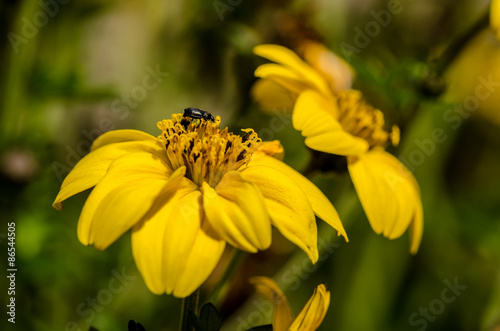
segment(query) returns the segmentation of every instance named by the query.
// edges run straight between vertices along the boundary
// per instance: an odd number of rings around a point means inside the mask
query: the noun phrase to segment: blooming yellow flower
[[[443,116],[446,122],[450,123],[451,127],[454,129],[458,128],[464,120],[472,116],[480,115],[500,127],[500,41],[489,28],[479,33],[467,44],[447,70],[445,76],[447,87],[444,97],[448,102],[456,104],[447,108]]]
[[[384,128],[384,117],[381,111],[370,106],[364,100],[360,92],[353,90],[334,90],[327,80],[315,69],[300,59],[296,54],[284,47],[276,45],[261,45],[254,48],[254,53],[277,63],[264,64],[256,69],[255,75],[262,78],[273,80],[298,95],[294,108],[292,118],[294,127],[305,135],[305,144],[313,150],[347,157],[348,169],[356,190],[369,221],[374,231],[391,239],[398,238],[409,228],[411,241],[410,252],[416,253],[420,244],[423,228],[423,213],[418,185],[413,176],[399,160],[385,151],[384,147],[391,141],[395,146],[399,141],[399,130],[395,126],[390,134]]]
[[[275,305],[275,309],[273,321],[273,330],[278,331],[314,331],[319,327],[327,312],[330,302],[330,293],[324,284],[321,284],[315,288],[314,293],[294,320],[290,306],[287,299],[277,284],[272,279],[265,277],[254,277],[249,280],[256,288],[257,292],[261,294]]]
[[[500,40],[500,0],[492,0],[490,8],[490,22],[491,26],[496,33],[498,39]]]
[[[78,224],[78,238],[85,245],[93,244],[97,249],[104,250],[131,227],[133,256],[148,288],[156,294],[168,293],[178,297],[186,297],[199,287],[215,268],[227,243],[248,253],[268,248],[271,243],[271,225],[275,226],[285,237],[305,251],[314,263],[318,258],[315,214],[347,238],[337,213],[327,198],[307,179],[271,155],[283,151],[278,142],[264,144],[252,129],[246,129],[243,137],[230,133],[227,128],[219,129],[220,117],[213,122],[174,114],[171,119],[159,122],[158,127],[162,132],[158,138],[136,130],[119,130],[103,134],[94,142],[90,153],[79,162],[65,179],[53,205],[56,209],[61,210],[63,201],[73,195],[95,186],[84,205]]]

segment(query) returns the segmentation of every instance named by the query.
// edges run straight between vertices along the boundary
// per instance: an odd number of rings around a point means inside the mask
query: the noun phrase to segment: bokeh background
[[[311,177],[337,207],[351,241],[345,244],[320,225],[324,257],[312,273],[304,255],[276,233],[270,250],[244,258],[226,299],[216,303],[229,331],[271,322],[271,315],[246,281],[250,275],[282,275],[300,265],[307,267],[294,278],[277,277],[289,297],[293,310],[297,313],[318,283],[325,282],[332,293],[331,304],[321,330],[500,330],[500,86],[492,84],[490,96],[471,111],[459,113],[454,107],[465,103],[483,79],[500,82],[500,43],[486,24],[489,1],[416,0],[294,1],[289,0],[143,1],[4,0],[0,4],[0,179],[2,276],[7,268],[7,223],[16,222],[16,325],[9,324],[4,311],[0,320],[1,330],[88,330],[91,326],[102,331],[126,330],[130,318],[141,323],[148,330],[177,330],[181,300],[166,295],[156,296],[148,291],[132,260],[129,233],[103,252],[79,244],[76,235],[77,221],[88,191],[68,200],[62,213],[50,207],[66,174],[88,151],[92,139],[111,129],[131,128],[157,135],[156,122],[193,105],[222,117],[222,124],[234,131],[251,126],[267,140],[279,139],[285,147],[285,162],[300,171],[306,167],[311,156],[287,115],[278,115],[283,126],[271,126],[275,114],[264,112],[251,96],[255,68],[266,61],[252,54],[252,47],[264,43],[277,43],[293,48],[297,35],[318,40],[349,62],[356,72],[354,87],[361,90],[372,104],[383,110],[389,123],[399,125],[403,133],[400,146],[390,151],[408,160],[418,149],[424,157],[410,167],[421,187],[425,219],[423,240],[417,256],[409,255],[407,235],[391,242],[373,233],[346,172],[317,172]],[[356,53],[345,53],[346,44],[355,46],[357,29],[364,30],[380,11],[390,7],[402,9]],[[461,286],[452,302],[443,302],[442,293],[450,282]],[[446,140],[425,145],[436,128],[443,130]],[[6,277],[0,277],[3,310],[8,301]],[[216,277],[212,278],[201,295],[206,300]],[[278,114],[292,110],[285,104]]]

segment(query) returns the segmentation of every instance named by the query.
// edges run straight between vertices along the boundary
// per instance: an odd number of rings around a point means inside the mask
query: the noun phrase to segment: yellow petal
[[[256,101],[262,109],[272,115],[274,111],[278,110],[281,113],[289,113],[291,114],[297,95],[293,93],[278,83],[268,79],[261,79],[253,84],[251,91],[252,99]]]
[[[184,270],[180,274],[172,294],[177,297],[186,297],[196,290],[205,281],[215,268],[220,259],[225,247],[225,241],[221,240],[205,219],[202,224],[202,228],[197,233],[190,253],[188,254]]]
[[[119,157],[126,154],[136,152],[147,152],[161,157],[165,152],[163,147],[156,141],[133,141],[109,144],[102,147],[90,153],[79,161],[62,183],[61,188],[52,206],[58,210],[62,210],[63,206],[63,201],[72,196],[96,185],[104,176],[110,164]]]
[[[268,212],[271,216],[272,223],[285,237],[298,246],[307,253],[314,264],[318,258],[317,241],[317,228],[313,210],[308,198],[302,189],[288,176],[285,173],[270,167],[254,165],[250,165],[241,171],[242,175],[257,185],[264,197]]]
[[[324,318],[327,312],[330,302],[330,293],[322,283],[315,289],[313,294],[301,311],[288,330],[293,331],[313,331],[317,329],[320,325]]]
[[[491,26],[496,33],[497,37],[500,41],[500,0],[492,0],[490,10],[490,22]]]
[[[329,83],[330,87],[333,91],[346,90],[350,89],[352,87],[352,83],[355,73],[353,68],[344,60],[331,51],[322,44],[317,42],[309,41],[302,44],[303,56],[307,63],[308,63],[322,74],[325,80]]]
[[[342,235],[348,242],[348,238],[337,212],[334,207],[325,195],[310,181],[292,168],[276,159],[265,155],[254,155],[249,163],[248,167],[259,166],[264,167],[262,170],[265,174],[265,169],[266,167],[271,168],[288,176],[291,180],[297,184],[306,195],[311,205],[316,216],[317,216],[337,230],[338,235]]]
[[[172,171],[168,167],[160,158],[153,154],[144,152],[137,153],[129,153],[118,158],[109,166],[109,170],[104,177],[93,190],[89,196],[83,208],[78,224],[78,238],[85,246],[94,242],[94,230],[99,230],[98,226],[91,231],[91,227],[98,208],[108,194],[119,187],[126,187],[131,184],[139,184],[137,183],[144,180],[148,181],[144,185],[156,182],[152,189],[153,195],[160,190],[162,183],[165,184]],[[95,151],[106,150],[105,146]],[[151,202],[152,196],[150,196],[146,199]],[[134,194],[139,201],[142,198]]]
[[[262,295],[268,300],[272,302],[275,308],[273,320],[273,330],[278,331],[286,331],[293,321],[293,315],[290,306],[286,297],[274,280],[267,277],[253,277],[248,280],[255,288],[257,292]]]
[[[281,161],[283,160],[284,156],[284,149],[280,142],[281,141],[275,140],[274,141],[264,142],[260,145],[257,151],[257,153],[263,153],[269,156],[271,156]]]
[[[414,218],[410,224],[409,230],[410,242],[410,250],[411,254],[416,254],[418,251],[422,237],[423,233],[423,225],[424,227],[423,218],[423,209],[421,200],[417,190],[415,190],[415,198],[417,202],[416,207]]]
[[[500,74],[500,29],[496,33],[490,29],[486,29],[475,34],[446,70],[444,77],[446,86],[446,91],[443,96],[443,100],[451,106],[442,114],[454,129],[458,128],[468,117],[477,115],[484,116],[487,121],[500,127],[500,113],[498,105],[500,104],[500,92],[498,85]],[[497,10],[491,15],[499,15]],[[495,3],[494,7],[500,6]]]
[[[185,175],[185,167],[181,167],[174,172],[166,182],[165,179],[142,179],[132,182],[128,182],[115,188],[107,194],[99,205],[92,220],[91,231],[91,236],[97,249],[104,250],[124,233],[141,220],[142,217],[152,208],[155,201],[161,200],[165,188],[173,185],[172,182],[176,182]]]
[[[303,79],[293,71],[281,65],[269,63],[270,64],[264,64],[258,67],[255,71],[255,76],[268,80],[272,81],[289,91],[294,100],[302,91],[308,89],[315,89],[314,85]]]
[[[284,78],[288,80],[296,81],[301,84],[304,88],[308,87],[313,88],[313,86],[307,84],[307,82],[301,80],[301,76],[295,71],[279,64],[272,63],[268,63],[259,66],[255,71],[255,76],[261,78],[267,78],[271,76],[275,76]]]
[[[132,245],[133,253],[137,266],[149,289],[156,294],[168,293],[172,292],[186,263],[186,258],[198,232],[203,214],[200,204],[201,193],[197,190],[197,186],[185,177],[173,175],[162,194],[162,199],[156,202],[154,206],[141,222],[134,227],[132,235]]]
[[[113,131],[107,132],[99,136],[92,144],[91,150],[93,151],[99,148],[110,144],[123,142],[134,141],[148,141],[153,143],[157,141],[157,138],[151,135],[141,131],[135,130],[115,130]]]
[[[416,182],[412,175],[398,159],[381,149],[375,149],[357,157],[348,157],[348,169],[358,195],[372,227],[376,233],[381,233],[390,239],[394,239],[402,235],[412,221],[417,219],[421,203]]]
[[[341,155],[357,155],[366,152],[370,145],[363,139],[354,136],[345,131],[336,119],[338,112],[337,105],[334,99],[330,99],[323,96],[317,92],[312,90],[307,90],[300,94],[295,105],[292,118],[294,128],[301,131],[302,135],[306,137],[305,144],[312,149],[327,153]]]
[[[201,227],[201,222],[204,216],[202,205],[202,196],[200,191],[197,189],[177,199],[170,201],[164,209],[159,211],[158,216],[165,221],[168,222],[165,234],[163,249],[164,253],[163,266],[163,275],[166,285],[166,293],[169,294],[173,292],[187,263],[187,257],[191,251]]]
[[[268,59],[272,61],[283,65],[288,69],[292,70],[304,81],[314,86],[319,91],[327,95],[331,94],[327,83],[321,75],[292,51],[282,46],[276,45],[271,45],[259,45],[254,48],[254,53],[260,56]]]
[[[255,252],[259,250],[267,249],[271,243],[271,224],[262,195],[258,188],[251,182],[245,179],[236,171],[231,171],[226,173],[215,189],[211,188],[205,181],[202,186],[203,198],[203,205],[208,221],[218,234],[230,244],[237,248],[250,252]]]

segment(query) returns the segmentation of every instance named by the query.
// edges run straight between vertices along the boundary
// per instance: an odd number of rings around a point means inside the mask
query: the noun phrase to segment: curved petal
[[[272,63],[268,63],[260,66],[256,69],[254,75],[261,78],[272,81],[281,86],[285,89],[289,91],[292,95],[294,99],[303,91],[307,89],[315,89],[314,85],[303,79],[293,71],[281,65]]]
[[[205,181],[202,186],[203,198],[203,206],[209,223],[220,236],[230,244],[240,249],[251,252],[255,252],[259,250],[267,249],[271,243],[271,224],[262,195],[258,188],[251,182],[245,179],[236,171],[227,172],[214,190]]]
[[[333,91],[344,90],[350,89],[355,75],[354,69],[344,60],[331,51],[321,43],[310,41],[305,43],[302,47],[304,60],[321,73],[330,86]]]
[[[348,169],[358,195],[372,227],[376,233],[381,233],[390,239],[395,239],[402,235],[409,226],[412,221],[417,219],[421,208],[421,203],[416,182],[412,175],[397,158],[381,149],[375,149],[357,157],[348,157]]]
[[[496,33],[497,37],[500,41],[500,0],[492,0],[490,10],[490,24],[493,29]]]
[[[255,288],[257,292],[273,303],[275,307],[273,321],[273,329],[276,331],[286,331],[293,322],[293,314],[287,299],[282,291],[273,279],[266,277],[253,277],[248,280]]]
[[[326,288],[324,284],[321,284],[317,287],[316,287],[313,294],[301,311],[288,330],[293,331],[313,331],[317,329],[320,325],[324,318],[327,312],[330,302],[330,292]]]
[[[172,200],[166,207],[158,213],[158,217],[168,222],[164,238],[163,252],[163,276],[166,286],[166,293],[169,294],[173,292],[187,263],[187,257],[196,243],[196,239],[201,227],[201,222],[204,216],[202,205],[202,196],[200,191],[193,186],[191,189],[195,189],[176,200]]]
[[[348,238],[337,212],[334,207],[325,195],[310,181],[305,177],[284,163],[272,157],[266,155],[258,154],[253,156],[247,168],[250,168],[255,166],[264,167],[262,170],[265,174],[265,167],[271,168],[284,174],[299,186],[306,195],[314,211],[314,214],[338,231],[338,235],[342,235],[348,242]]]
[[[270,141],[264,142],[260,145],[256,153],[263,153],[267,155],[282,161],[284,157],[284,149],[280,142],[281,141],[275,140],[274,141]]]
[[[410,246],[410,250],[411,254],[417,254],[421,241],[423,233],[423,225],[424,227],[423,218],[423,209],[421,200],[417,189],[415,192],[416,207],[415,214],[412,221],[409,226]]]
[[[258,66],[254,73],[255,76],[261,78],[267,78],[270,76],[276,76],[280,77],[294,81],[301,82],[301,76],[295,71],[282,65],[273,63],[269,63]],[[308,85],[306,81],[301,83],[312,88],[313,86]]]
[[[91,147],[91,152],[99,148],[110,144],[123,142],[134,141],[145,141],[156,142],[157,138],[153,136],[142,131],[126,129],[127,130],[116,130],[107,132],[101,135],[94,140]]]
[[[288,176],[282,172],[271,167],[259,166],[249,166],[241,171],[241,175],[256,184],[264,196],[267,209],[271,217],[272,223],[285,237],[298,246],[309,256],[314,264],[318,258],[317,241],[317,229],[313,209],[307,196],[295,182]]]
[[[141,220],[144,215],[151,209],[156,201],[161,200],[165,187],[173,186],[172,182],[177,182],[184,176],[186,171],[185,167],[181,167],[174,172],[166,182],[165,179],[142,179],[124,184],[114,189],[107,194],[99,205],[93,218],[90,231],[90,235],[93,240],[96,249],[104,250],[124,233]]]
[[[205,218],[201,227],[195,236],[194,243],[190,252],[187,256],[185,267],[181,273],[174,288],[173,295],[177,297],[186,297],[195,291],[210,275],[217,265],[224,250],[225,246],[225,241],[221,240],[209,224]]]
[[[200,224],[203,214],[201,207],[201,193],[197,190],[197,186],[189,180],[183,177],[177,176],[171,180],[162,193],[162,200],[156,202],[154,206],[150,211],[133,229],[132,236],[132,243],[133,255],[138,268],[148,287],[154,294],[171,293],[186,262],[186,256],[194,242],[196,235],[200,228]]]
[[[83,208],[78,224],[78,239],[85,245],[93,243],[94,241],[95,230],[99,231],[99,224],[92,226],[97,209],[107,195],[119,187],[125,188],[129,185],[141,185],[140,181],[145,181],[142,185],[153,185],[151,192],[146,199],[151,204],[155,194],[159,194],[162,183],[165,184],[172,171],[163,160],[152,154],[145,152],[129,153],[118,158],[109,166],[109,170],[104,177],[93,190],[87,199]],[[139,201],[145,202],[141,197],[131,192],[131,194]],[[103,150],[107,147],[102,147],[95,152]]]
[[[140,152],[146,152],[161,157],[165,152],[164,148],[156,141],[145,140],[143,141],[131,141],[111,144],[103,146],[93,151],[80,160],[63,181],[61,188],[52,206],[58,210],[62,210],[63,206],[63,201],[72,196],[96,185],[104,176],[110,164],[119,157],[129,153]]]
[[[296,75],[299,75],[303,81],[306,81],[314,86],[319,91],[327,95],[331,93],[328,85],[321,75],[292,51],[282,46],[268,44],[266,45],[259,45],[254,48],[254,53],[260,56],[285,66],[289,69],[295,71]]]
[[[345,131],[337,120],[338,109],[334,99],[328,99],[317,92],[312,90],[307,90],[300,94],[295,105],[292,118],[294,128],[301,131],[302,135],[306,137],[305,144],[312,149],[327,153],[341,155],[357,155],[366,152],[370,145],[362,138],[356,137]]]
[[[295,95],[278,83],[270,79],[258,79],[251,88],[252,99],[256,101],[263,110],[272,115],[274,110],[278,110],[283,113],[287,113],[291,114],[297,95]]]

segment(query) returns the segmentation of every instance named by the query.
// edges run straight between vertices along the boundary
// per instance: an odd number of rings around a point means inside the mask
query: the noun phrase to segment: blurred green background
[[[286,0],[154,1],[73,1],[65,0],[19,1],[7,0],[0,2],[0,112],[0,179],[2,274],[7,268],[7,223],[16,222],[16,324],[8,323],[5,312],[0,320],[1,330],[88,330],[91,325],[101,331],[126,330],[130,318],[141,323],[148,330],[177,330],[181,300],[168,296],[156,296],[148,291],[132,260],[129,233],[103,252],[79,244],[76,234],[77,220],[88,192],[69,199],[61,213],[50,207],[63,179],[78,160],[88,152],[91,141],[107,130],[129,128],[157,135],[156,122],[193,105],[221,116],[223,125],[235,131],[252,126],[266,140],[279,139],[285,147],[285,162],[298,170],[304,169],[310,157],[301,137],[290,125],[278,130],[269,130],[273,116],[262,112],[250,95],[254,69],[265,61],[252,54],[252,47],[264,43],[279,43],[289,47],[297,31],[288,32],[287,22],[297,22],[298,29],[350,60],[358,75],[354,87],[360,89],[370,102],[384,111],[388,122],[402,128],[402,143],[391,151],[407,159],[419,148],[425,158],[411,169],[421,186],[425,221],[423,241],[416,257],[408,253],[408,235],[391,242],[373,233],[346,173],[321,173],[312,178],[337,207],[351,241],[346,244],[336,238],[313,273],[306,272],[284,289],[297,313],[319,282],[326,283],[332,294],[330,308],[320,330],[500,330],[500,92],[495,89],[476,111],[455,115],[454,120],[446,120],[445,113],[474,93],[480,76],[500,83],[500,44],[483,23],[490,1],[417,0],[293,1]],[[246,323],[270,322],[270,315],[263,312],[264,320],[244,314],[258,310],[254,296],[244,310],[236,311],[253,291],[246,283],[248,275],[273,275],[303,261],[306,256],[276,234],[270,250],[245,259],[227,301],[217,305],[227,323],[226,330],[235,330]],[[355,46],[357,29],[362,30],[390,5],[402,9],[355,54],[345,53],[346,44]],[[445,132],[447,139],[426,152],[421,146],[437,127]],[[452,302],[443,302],[442,291],[455,282],[462,286]],[[4,308],[8,302],[6,277],[0,281]],[[321,237],[331,241],[329,230],[320,226]]]

